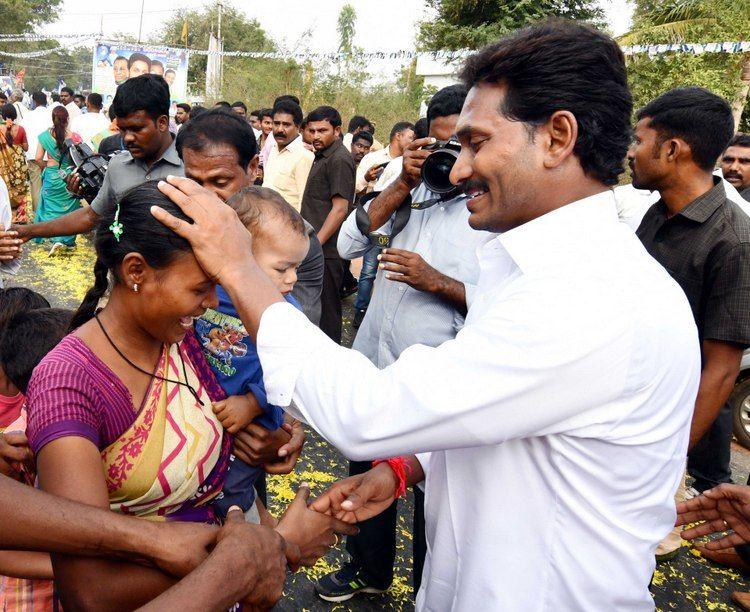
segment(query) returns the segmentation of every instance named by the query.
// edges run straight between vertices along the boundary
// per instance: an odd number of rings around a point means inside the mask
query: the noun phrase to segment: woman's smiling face
[[[198,264],[192,252],[177,253],[169,264],[161,269],[155,269],[149,266],[138,253],[128,254],[123,262],[123,277],[131,289],[134,283],[138,282],[138,294],[136,299],[130,301],[134,310],[133,315],[139,326],[150,335],[162,342],[169,344],[181,341],[192,326],[194,318],[202,315],[207,308],[215,308],[218,304],[214,282],[209,278]]]

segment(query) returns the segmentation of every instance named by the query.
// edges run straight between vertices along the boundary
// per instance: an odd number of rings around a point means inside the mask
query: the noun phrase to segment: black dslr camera
[[[452,169],[461,151],[461,145],[457,140],[453,139],[446,141],[438,141],[431,145],[423,148],[427,150],[433,151],[425,160],[421,170],[421,175],[422,181],[428,189],[434,193],[441,194],[447,194],[457,190],[457,187],[451,183],[449,176]]]
[[[75,168],[74,172],[79,176],[79,192],[75,195],[80,195],[89,203],[93,201],[102,186],[108,165],[109,157],[93,152],[91,148],[85,143],[74,143],[68,139],[68,151],[72,164]]]

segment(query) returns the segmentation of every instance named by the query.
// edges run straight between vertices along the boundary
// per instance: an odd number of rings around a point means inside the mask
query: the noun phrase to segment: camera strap
[[[423,210],[454,198],[458,190],[419,202],[413,202],[410,193],[396,210],[390,235],[370,230],[370,217],[364,206],[378,196],[381,192],[372,192],[362,197],[357,204],[355,217],[358,229],[364,236],[368,237],[372,245],[382,248],[390,247],[394,238],[403,230],[409,221],[412,210]]]

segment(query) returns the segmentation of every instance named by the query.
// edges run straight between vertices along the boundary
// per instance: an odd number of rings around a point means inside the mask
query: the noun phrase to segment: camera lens
[[[451,149],[444,148],[435,151],[426,159],[422,167],[421,174],[422,180],[427,188],[431,191],[439,194],[448,193],[456,188],[451,182],[449,176],[453,166],[458,158],[458,152]]]

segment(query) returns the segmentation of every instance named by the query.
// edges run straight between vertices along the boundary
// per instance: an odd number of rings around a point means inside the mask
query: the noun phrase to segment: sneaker
[[[369,584],[360,568],[351,564],[347,564],[342,568],[327,575],[319,579],[314,586],[316,592],[319,597],[325,601],[336,603],[347,601],[359,593],[380,594],[386,593],[388,589],[379,589],[374,587]]]
[[[353,320],[353,327],[358,330],[363,320],[366,313],[366,309],[356,309]]]

